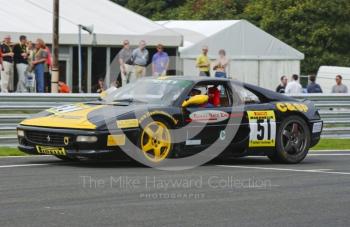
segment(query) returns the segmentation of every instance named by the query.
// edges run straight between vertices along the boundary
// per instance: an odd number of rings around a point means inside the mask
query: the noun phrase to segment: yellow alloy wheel
[[[143,131],[141,135],[141,148],[142,152],[149,161],[156,162],[160,162],[167,158],[170,152],[172,147],[171,140],[171,135],[167,125],[159,121],[153,121],[145,126]]]

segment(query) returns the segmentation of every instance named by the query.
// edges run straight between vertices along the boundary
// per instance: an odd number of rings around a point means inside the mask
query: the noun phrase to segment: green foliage
[[[152,19],[159,18],[159,19],[163,18],[167,11],[168,11],[181,5],[186,1],[184,0],[111,0],[123,6],[128,8],[133,11],[146,17]]]
[[[244,17],[268,32],[292,46],[304,53],[306,57],[302,64],[302,69],[303,73],[315,73],[320,65],[334,65],[343,66],[350,65],[350,42],[346,40],[350,37],[350,1],[346,0],[254,0],[245,8]]]
[[[246,19],[295,48],[304,53],[306,58],[302,63],[302,71],[304,74],[315,73],[320,65],[350,66],[350,1],[348,0],[147,0],[112,0],[136,12],[154,20],[187,20],[185,19],[202,20],[237,19]]]
[[[229,0],[213,0],[209,1],[205,0],[188,0],[184,5],[174,10],[167,15],[167,19],[184,19],[203,20],[207,20],[215,18],[216,19],[221,19],[234,18],[237,13],[237,6],[235,1]]]

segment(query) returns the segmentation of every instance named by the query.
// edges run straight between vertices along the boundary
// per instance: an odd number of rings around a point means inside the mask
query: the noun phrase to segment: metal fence
[[[319,110],[321,117],[324,122],[324,127],[322,136],[328,138],[350,138],[350,94],[301,94],[303,95],[292,96],[298,99],[308,99],[314,102],[315,105]]]
[[[19,122],[33,114],[45,109],[56,106],[79,102],[95,101],[99,98],[97,94],[0,94],[0,144],[16,144],[16,127]],[[350,95],[344,94],[301,94],[303,95],[293,96],[298,99],[307,99],[312,100],[320,111],[321,116],[325,123],[322,137],[333,138],[350,138]]]

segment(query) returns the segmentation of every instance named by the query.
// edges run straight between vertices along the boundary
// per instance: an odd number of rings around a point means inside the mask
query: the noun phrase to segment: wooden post
[[[51,85],[51,92],[54,93],[58,93],[58,89],[59,71],[59,0],[54,0],[53,3],[53,32],[52,49],[53,53],[52,58],[52,66]]]

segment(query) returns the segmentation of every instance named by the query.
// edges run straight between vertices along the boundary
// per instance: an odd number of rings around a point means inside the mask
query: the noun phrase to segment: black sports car
[[[267,155],[272,161],[287,163],[298,163],[306,157],[309,148],[317,144],[320,139],[323,123],[318,112],[310,101],[301,101],[255,86],[238,82],[233,80],[202,77],[173,76],[143,79],[128,85],[116,91],[100,101],[68,105],[49,109],[21,122],[17,129],[20,150],[30,154],[49,154],[65,160],[72,160],[84,158],[115,157],[129,156],[139,161],[156,164],[165,163],[169,160],[174,160],[198,155],[211,158],[218,156],[223,157],[239,157],[253,155]]]

